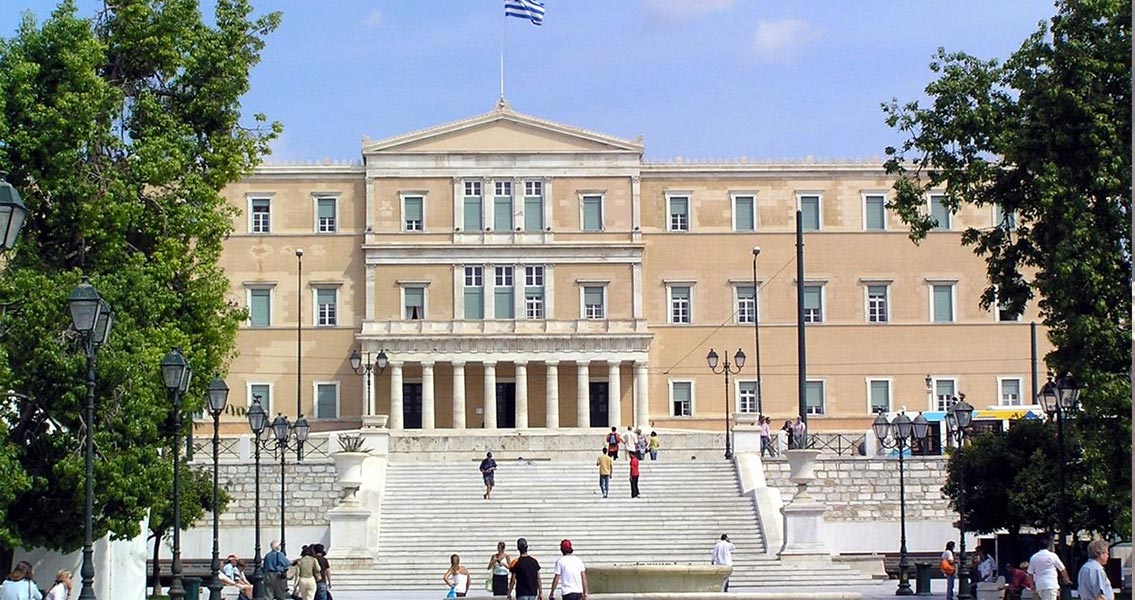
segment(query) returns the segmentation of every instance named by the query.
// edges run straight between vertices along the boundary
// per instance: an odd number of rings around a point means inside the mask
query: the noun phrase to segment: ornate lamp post
[[[25,220],[27,210],[16,188],[6,181],[6,172],[0,171],[0,250],[8,250],[14,247]]]
[[[261,403],[261,397],[256,395],[247,413],[247,417],[250,428],[254,435],[254,540],[254,569],[251,581],[253,585],[253,600],[265,600],[264,577],[261,552],[261,532],[260,519],[261,515],[260,488],[260,462],[262,443],[261,437],[268,424],[268,416]]]
[[[971,425],[974,408],[964,401],[965,394],[959,392],[955,402],[946,415],[947,429],[947,435],[956,442],[955,457],[960,458],[963,449],[963,445]],[[958,559],[959,567],[957,573],[958,591],[957,600],[970,600],[969,581],[969,575],[966,566],[966,546],[964,469],[958,469],[960,494],[959,517],[960,541]]]
[[[366,412],[367,416],[374,416],[376,408],[374,405],[374,399],[371,392],[372,378],[372,373],[377,369],[379,376],[383,372],[388,365],[388,357],[384,351],[380,351],[372,362],[370,352],[367,353],[365,364],[357,348],[349,355],[349,362],[354,373],[358,375],[364,375],[366,387]]]
[[[215,378],[208,386],[208,408],[213,418],[213,488],[212,511],[213,538],[211,570],[211,577],[208,587],[210,591],[210,600],[221,600],[221,592],[223,588],[219,578],[220,565],[219,550],[219,512],[218,508],[219,496],[218,478],[219,474],[219,425],[220,415],[226,409],[229,388],[223,379]]]
[[[899,463],[900,487],[900,546],[899,579],[896,595],[903,596],[913,594],[909,581],[909,564],[906,535],[905,484],[904,454],[914,440],[924,440],[928,434],[929,424],[920,412],[913,421],[903,412],[890,422],[881,411],[872,424],[875,435],[882,448],[897,448]]]
[[[164,383],[172,398],[173,408],[173,429],[174,433],[173,450],[174,455],[173,474],[173,543],[171,573],[172,579],[169,594],[171,600],[180,600],[185,597],[181,573],[180,542],[180,470],[181,396],[188,389],[192,375],[192,370],[179,348],[174,347],[161,361],[161,370]]]
[[[303,455],[303,447],[308,438],[310,427],[302,413],[294,424],[289,423],[288,418],[279,413],[271,424],[272,432],[275,439],[275,448],[280,460],[280,482],[281,486],[280,501],[280,549],[285,552],[286,520],[285,508],[286,488],[286,455],[289,450],[295,450],[297,454],[297,461],[302,461]]]
[[[753,247],[752,251],[753,257],[753,311],[755,343],[756,391],[756,408],[758,414],[763,414],[762,389],[763,385],[761,367],[761,352],[759,332],[759,299],[757,269],[757,259],[761,251],[760,247]]]
[[[729,375],[740,373],[745,363],[746,357],[742,350],[738,349],[734,356],[734,371],[731,366],[727,352],[720,370],[718,369],[719,355],[711,348],[706,358],[708,366],[714,374],[724,374],[725,382],[725,447],[724,456],[728,461],[733,458],[731,437],[730,412],[730,398]]]
[[[1066,535],[1067,537],[1066,502],[1064,424],[1068,411],[1076,409],[1081,389],[1068,373],[1054,380],[1052,373],[1049,373],[1048,380],[1039,393],[1039,400],[1047,414],[1056,421],[1058,436],[1058,475],[1059,487],[1058,506],[1059,532],[1057,553],[1066,564],[1071,563],[1067,554]]]
[[[102,299],[87,277],[83,277],[80,284],[71,291],[67,300],[74,329],[80,334],[86,361],[87,372],[86,383],[86,400],[84,411],[85,502],[84,507],[84,541],[81,571],[82,585],[79,600],[95,600],[93,553],[93,458],[94,454],[93,435],[95,412],[95,367],[98,349],[107,342],[113,323],[113,314],[109,304]]]

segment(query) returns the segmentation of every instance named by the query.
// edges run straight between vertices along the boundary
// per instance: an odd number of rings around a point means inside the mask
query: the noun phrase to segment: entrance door
[[[498,428],[516,428],[516,388],[515,383],[510,382],[496,383],[496,396],[497,418]]]
[[[422,383],[403,383],[403,416],[405,429],[422,429]]]
[[[590,382],[589,387],[590,423],[591,427],[601,427],[605,428],[609,426],[608,386],[608,382]]]

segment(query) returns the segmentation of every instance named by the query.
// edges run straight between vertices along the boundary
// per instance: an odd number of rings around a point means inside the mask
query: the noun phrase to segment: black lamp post
[[[913,421],[902,411],[893,421],[889,421],[881,411],[871,426],[881,447],[897,449],[899,461],[900,489],[900,545],[899,582],[895,594],[901,596],[913,594],[909,581],[909,564],[906,535],[905,484],[904,454],[914,440],[924,440],[928,433],[929,423],[920,412]]]
[[[288,420],[283,414],[279,414],[272,421],[270,426],[275,440],[275,447],[280,459],[280,550],[286,553],[286,515],[285,511],[286,485],[286,456],[288,451],[295,450],[297,454],[297,462],[303,459],[303,447],[308,438],[310,427],[302,413],[293,425]]]
[[[384,351],[380,351],[374,361],[371,360],[371,356],[368,351],[365,363],[357,348],[349,355],[349,362],[353,371],[358,375],[364,375],[366,386],[366,400],[367,404],[366,409],[367,416],[374,416],[376,408],[373,403],[373,398],[371,393],[372,377],[372,373],[377,369],[379,376],[383,372],[388,365],[388,357]]]
[[[755,345],[756,389],[756,408],[758,414],[763,414],[762,389],[763,385],[761,367],[761,352],[759,332],[759,300],[757,270],[757,259],[761,251],[760,247],[753,247],[752,251],[753,257],[753,310]]]
[[[959,392],[952,406],[947,413],[946,419],[947,425],[947,435],[956,442],[955,458],[960,458],[965,440],[972,422],[974,408],[964,400],[965,394]],[[969,581],[969,574],[966,565],[965,489],[964,478],[964,468],[959,468],[959,520],[960,538],[957,577],[958,586],[957,595],[957,600],[970,600]]]
[[[254,567],[252,578],[254,600],[265,600],[264,577],[261,553],[261,534],[260,519],[261,515],[260,488],[260,461],[262,444],[261,437],[268,424],[268,416],[261,403],[261,397],[256,395],[247,413],[247,417],[250,428],[255,435],[254,446]]]
[[[714,374],[724,374],[725,382],[725,446],[724,457],[730,461],[733,457],[731,437],[730,412],[730,398],[729,375],[740,373],[745,363],[746,357],[742,350],[738,349],[734,356],[735,371],[731,366],[727,352],[720,370],[718,369],[719,355],[711,348],[706,358],[709,367]]]
[[[80,600],[95,600],[93,553],[93,458],[94,454],[93,435],[95,412],[95,366],[98,349],[107,342],[113,323],[113,314],[109,305],[100,296],[87,277],[83,277],[80,284],[71,291],[67,300],[74,329],[80,334],[86,361],[87,372],[86,381],[86,400],[84,410],[85,503],[84,508],[84,538],[82,564],[80,572],[82,580]]]
[[[173,423],[174,439],[172,444],[174,457],[173,468],[173,543],[171,573],[172,578],[169,594],[170,600],[180,600],[186,596],[183,585],[180,552],[180,516],[181,512],[180,495],[181,396],[188,389],[192,375],[192,370],[179,348],[175,347],[163,357],[160,365],[164,383],[173,400]]]
[[[208,386],[208,408],[213,418],[213,497],[212,502],[213,538],[211,570],[211,577],[208,587],[210,591],[210,600],[221,600],[221,593],[223,586],[219,578],[220,565],[219,550],[219,512],[218,508],[219,496],[219,422],[221,413],[226,409],[229,388],[223,379],[215,378]]]
[[[14,247],[25,220],[27,210],[16,188],[6,181],[6,172],[0,171],[0,250],[8,250]]]
[[[1047,382],[1039,393],[1039,400],[1047,414],[1056,421],[1058,436],[1058,472],[1059,490],[1058,503],[1059,535],[1057,545],[1057,552],[1064,564],[1071,564],[1067,552],[1066,538],[1067,534],[1066,503],[1064,421],[1068,412],[1076,408],[1080,392],[1080,388],[1071,376],[1067,374],[1055,379],[1050,372]]]

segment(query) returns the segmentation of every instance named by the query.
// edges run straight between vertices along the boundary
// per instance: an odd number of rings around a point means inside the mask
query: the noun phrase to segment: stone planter
[[[389,416],[387,415],[368,415],[362,417],[362,425],[363,429],[376,428],[382,429],[387,427]]]
[[[720,593],[723,587],[724,581],[732,572],[733,568],[729,566],[691,565],[588,565],[587,570],[589,591],[594,594],[609,594],[686,593],[705,592]]]
[[[344,502],[356,501],[355,494],[363,482],[363,464],[370,455],[366,452],[337,452],[332,454],[336,470],[338,486],[345,492]]]
[[[820,450],[789,450],[784,453],[789,463],[790,471],[790,480],[798,485],[802,484],[807,485],[816,479],[815,470],[816,458],[820,455]]]

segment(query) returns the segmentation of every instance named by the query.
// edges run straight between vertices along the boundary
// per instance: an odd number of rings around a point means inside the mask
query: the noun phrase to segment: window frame
[[[927,280],[929,304],[929,323],[934,324],[959,323],[956,297],[958,280]],[[942,286],[950,286],[950,311],[951,313],[950,320],[944,321],[935,320],[935,288]]]
[[[341,401],[341,382],[337,380],[328,380],[324,381],[312,381],[313,398],[312,417],[316,420],[339,420],[342,418]],[[323,417],[319,416],[319,392],[320,386],[333,386],[335,390],[335,416],[331,417]]]
[[[995,293],[994,302],[990,309],[993,314],[995,322],[1002,323],[1020,323],[1023,319],[1023,312],[1010,319],[1001,318],[1003,310],[1002,308],[997,286],[994,286]]]
[[[877,414],[873,404],[872,389],[872,384],[878,382],[885,382],[887,385],[887,404],[885,412],[890,413],[894,411],[894,384],[893,377],[885,376],[869,376],[865,378],[866,392],[866,406],[868,415]]]
[[[605,207],[606,209],[605,191],[578,191],[579,203],[579,227],[581,232],[602,232],[606,230]],[[586,206],[588,198],[598,198],[598,203],[599,213],[598,217],[599,221],[597,229],[591,229],[586,227]]]
[[[338,326],[340,321],[339,317],[340,311],[340,302],[339,295],[340,283],[314,283],[311,285],[312,295],[312,305],[313,317],[312,326],[321,328]],[[319,295],[319,291],[332,291],[335,295],[335,299],[333,311],[334,322],[325,324],[321,322]]]
[[[929,228],[928,232],[938,232],[953,231],[954,219],[955,213],[940,203],[939,204],[946,212],[946,218],[947,222],[944,226],[940,223],[938,223],[936,218],[933,213],[935,198],[942,198],[946,197],[946,192],[931,192],[926,195],[926,205],[927,215],[937,223],[937,225],[933,225]]]
[[[547,271],[545,265],[524,265],[524,285],[523,287],[524,299],[525,320],[543,320],[547,319],[547,288],[546,283]],[[540,288],[539,307],[539,316],[530,316],[529,309],[528,295],[527,290],[530,288]],[[529,285],[529,272],[530,268],[534,274],[538,272],[539,276],[540,285]]]
[[[275,413],[274,406],[274,400],[275,392],[273,383],[260,381],[246,381],[245,389],[246,393],[246,408],[251,408],[254,398],[253,387],[260,386],[267,387],[268,391],[267,403],[262,402],[262,405],[270,420]]]
[[[485,228],[485,181],[478,178],[467,178],[461,180],[461,188],[462,194],[460,198],[461,213],[461,229],[467,232],[482,232]],[[479,210],[477,211],[479,221],[477,227],[471,228],[467,222],[468,210],[468,204],[471,199],[477,200]],[[476,189],[477,194],[473,195],[469,194],[471,186]]]
[[[668,403],[669,409],[668,413],[670,418],[685,419],[691,419],[695,417],[696,381],[691,379],[668,379]],[[675,399],[674,391],[677,384],[683,384],[688,385],[689,393],[689,398],[688,402],[689,406],[688,414],[683,415],[677,414],[674,409]]]
[[[605,320],[609,320],[609,314],[608,281],[588,281],[581,280],[577,281],[579,289],[579,311],[580,319],[590,321]],[[602,295],[602,315],[597,317],[588,315],[586,301],[586,290],[590,288],[597,288],[601,289]]]
[[[408,312],[409,308],[406,303],[406,290],[411,289],[422,289],[422,306],[420,318],[415,320],[422,321],[426,321],[429,314],[429,281],[398,281],[400,300],[399,320],[404,321],[413,321],[416,319],[410,319]]]
[[[428,192],[422,191],[399,191],[401,218],[401,231],[405,233],[424,233],[425,231]],[[412,199],[419,199],[421,207],[421,219],[418,225],[419,229],[413,229],[409,227],[409,221],[407,217],[407,200]]]
[[[516,269],[514,265],[509,264],[507,265],[493,265],[493,277],[492,284],[494,299],[494,305],[493,320],[516,320],[516,280],[515,273]],[[508,303],[503,303],[498,301],[498,290],[509,290]],[[507,316],[500,316],[501,307],[506,305],[508,314]],[[498,282],[502,280],[502,274],[509,283],[503,285]]]
[[[249,328],[264,329],[273,327],[275,307],[275,293],[276,283],[244,283],[245,293],[245,305],[249,312],[249,317],[245,322],[245,326]],[[253,325],[252,294],[253,290],[268,290],[268,321],[267,325]]]
[[[731,218],[731,225],[732,231],[739,233],[750,233],[758,231],[759,227],[758,195],[756,191],[730,191]],[[752,229],[742,229],[738,228],[738,214],[737,203],[740,198],[749,198],[752,202]]]
[[[757,409],[758,398],[757,381],[754,379],[735,379],[734,392],[734,406],[737,414],[758,414]],[[752,385],[752,410],[743,410],[742,394],[744,385]]]
[[[667,323],[673,325],[694,325],[693,319],[695,304],[695,292],[696,282],[688,281],[665,281],[667,297]],[[675,321],[674,288],[684,288],[688,289],[688,304],[686,308],[687,317],[687,321]]]
[[[520,181],[523,191],[523,195],[521,195],[522,219],[521,230],[528,232],[537,232],[547,230],[547,206],[544,181],[541,179],[524,179]],[[540,226],[534,229],[529,227],[528,221],[529,217],[528,205],[530,200],[538,200],[540,205]],[[530,185],[539,187],[539,195],[528,195]]]
[[[992,209],[991,222],[993,228],[1000,228],[1010,232],[1018,230],[1018,216],[1017,211],[1011,211],[1005,212],[1001,205],[997,203],[993,203],[991,207]],[[1006,216],[1008,216],[1008,226],[1005,226]]]
[[[759,315],[759,307],[761,282],[758,281],[755,289],[752,282],[736,282],[731,286],[733,290],[734,324],[743,325],[754,325]],[[739,292],[741,288],[754,289],[752,300],[752,313],[753,319],[749,320],[742,320],[742,315],[741,298]]]
[[[1024,388],[1025,377],[1018,375],[1005,375],[1003,376],[997,376],[997,389],[998,407],[1026,408],[1036,406],[1035,401],[1031,402],[1025,402],[1026,398]],[[1004,401],[1004,383],[1008,381],[1017,381],[1018,404],[1006,404]]]
[[[823,417],[827,416],[827,391],[826,378],[817,378],[815,379],[807,379],[805,387],[805,411],[808,417]],[[807,390],[811,384],[820,384],[820,412],[811,412],[807,404]]]
[[[485,315],[486,303],[485,279],[484,275],[485,265],[462,265],[462,282],[463,300],[461,305],[462,313],[462,320],[472,320],[481,321],[486,319]],[[480,316],[470,317],[468,309],[469,292],[472,288],[474,290],[479,289],[481,301],[480,306]],[[474,283],[469,284],[471,276]],[[478,277],[480,281],[479,285],[476,284]]]
[[[820,302],[819,313],[819,320],[808,321],[808,308],[804,306],[804,323],[807,325],[822,324],[827,323],[826,310],[827,301],[826,300],[826,281],[808,281],[806,280],[803,285],[804,290],[802,292],[811,287],[819,287],[819,293]]]
[[[246,193],[247,227],[248,233],[254,235],[265,235],[272,234],[274,230],[273,208],[275,195],[274,193]],[[254,211],[254,203],[262,200],[267,202],[268,209],[267,214],[267,229],[263,231],[256,231],[256,214]]]
[[[795,192],[796,204],[796,208],[800,211],[802,224],[804,219],[804,204],[803,199],[815,197],[817,199],[816,204],[816,209],[817,213],[816,218],[816,227],[812,229],[802,225],[802,231],[806,232],[815,231],[824,231],[824,226],[823,213],[824,197],[823,192],[817,191],[800,190]]]
[[[950,397],[956,398],[958,393],[958,376],[954,375],[931,375],[931,391],[929,399],[930,405],[927,412],[947,412],[952,405],[947,399],[945,406],[940,408],[939,401],[938,386],[939,382],[951,382],[953,387],[953,392]]]
[[[316,235],[328,235],[338,233],[340,229],[339,224],[339,202],[340,194],[337,192],[312,192],[313,208],[313,230]],[[327,230],[323,230],[321,219],[319,215],[319,208],[320,202],[325,200],[333,201],[332,207],[333,213],[331,225],[331,229]]]
[[[515,182],[511,179],[493,179],[491,182],[493,195],[492,196],[492,219],[491,230],[499,232],[508,232],[513,231],[516,227],[516,207]],[[508,202],[508,222],[506,227],[499,227],[497,222],[498,212],[498,203],[503,203],[506,198]],[[508,190],[508,195],[498,195],[497,192],[500,186],[504,186]]]
[[[865,323],[876,325],[885,325],[892,322],[890,294],[893,281],[887,280],[862,280],[864,297],[864,309]],[[871,287],[884,287],[884,320],[880,321],[872,320],[871,301]]]
[[[664,194],[666,201],[667,220],[666,227],[666,232],[689,233],[692,229],[692,192],[684,191],[668,191]],[[684,224],[675,224],[674,202],[680,200],[685,202],[685,220]]]
[[[866,190],[861,192],[861,202],[863,219],[862,226],[863,231],[885,232],[889,230],[887,206],[887,193],[882,191],[876,191]],[[868,226],[868,198],[878,197],[882,198],[882,228],[872,228]]]

